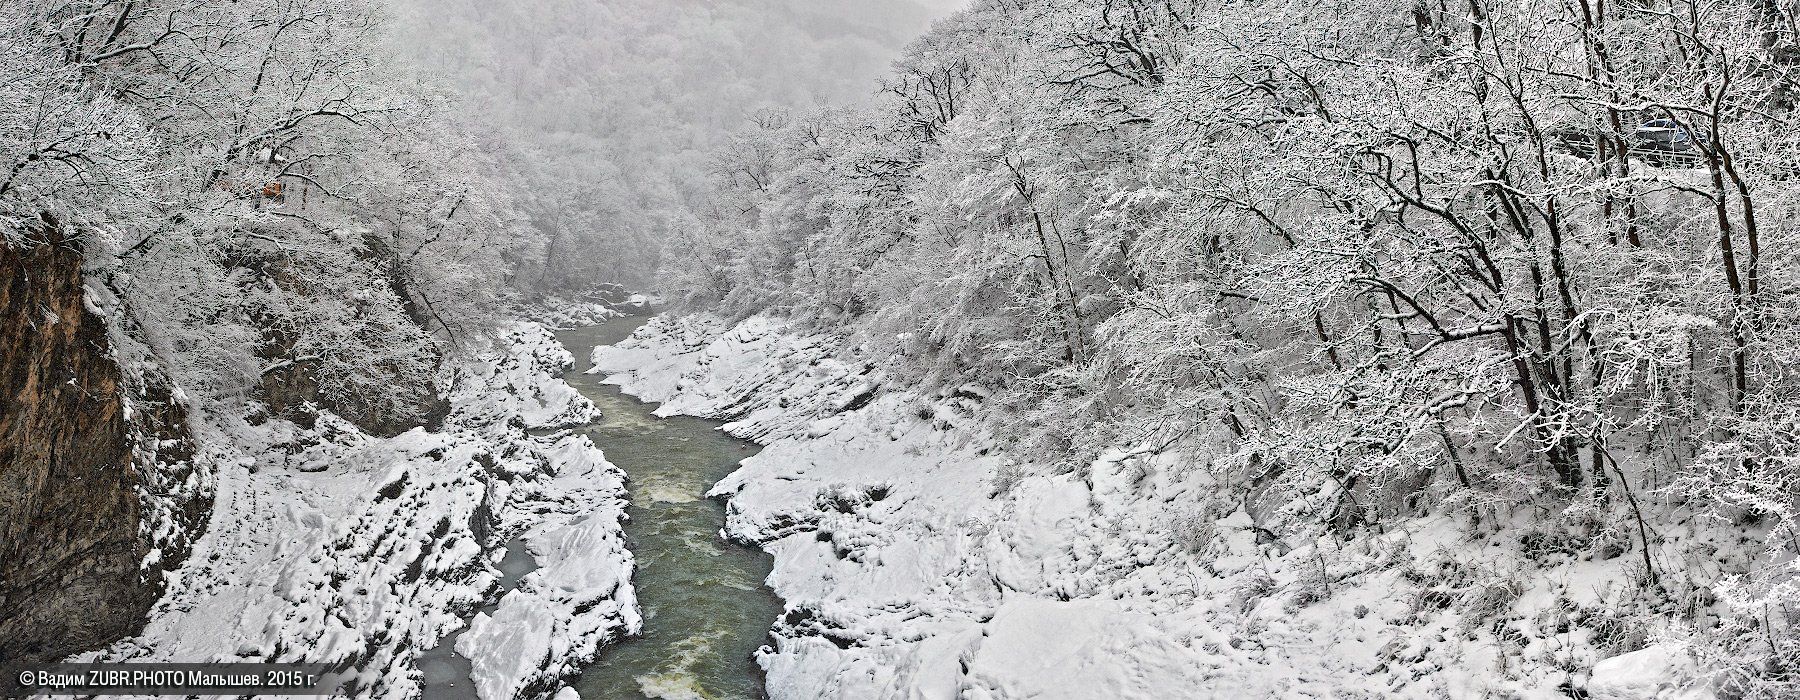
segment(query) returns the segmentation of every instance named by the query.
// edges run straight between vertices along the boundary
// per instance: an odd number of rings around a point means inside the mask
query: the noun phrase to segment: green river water
[[[756,453],[757,445],[718,432],[719,422],[688,417],[658,418],[652,413],[656,405],[635,400],[587,371],[592,347],[623,341],[645,319],[625,316],[597,326],[558,332],[557,339],[577,357],[577,365],[564,379],[599,407],[605,417],[585,429],[593,441],[628,475],[631,503],[624,528],[628,547],[637,558],[633,580],[645,619],[643,636],[609,647],[574,686],[585,700],[725,698],[762,698],[762,675],[752,656],[783,609],[781,602],[763,583],[773,559],[762,551],[725,542],[719,536],[725,513],[723,504],[703,497],[711,485],[735,469],[739,461]]]
[[[557,340],[577,357],[576,366],[563,378],[602,409],[603,419],[581,429],[629,476],[629,519],[624,526],[627,546],[635,556],[634,587],[644,617],[643,634],[606,648],[574,685],[584,700],[695,699],[748,700],[764,697],[761,670],[751,657],[783,609],[781,601],[763,584],[773,559],[760,550],[723,542],[724,505],[703,497],[706,490],[759,448],[718,431],[719,422],[689,417],[656,418],[655,405],[637,401],[587,372],[593,347],[620,342],[646,320],[642,317],[621,317],[596,326],[557,332]],[[453,650],[460,632],[420,656],[425,700],[475,700],[468,661]],[[500,589],[502,596],[537,566],[520,541],[508,543]]]

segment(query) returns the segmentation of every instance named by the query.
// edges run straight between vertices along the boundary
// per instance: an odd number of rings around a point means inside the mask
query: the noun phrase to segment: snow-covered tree
[[[1773,4],[1726,0],[1631,3],[1353,3],[989,0],[938,26],[897,63],[883,99],[863,109],[751,129],[723,155],[721,208],[695,211],[704,254],[666,261],[694,302],[734,313],[781,312],[856,336],[860,348],[892,357],[888,372],[929,386],[986,385],[993,415],[1026,455],[1077,470],[1107,448],[1192,451],[1218,471],[1221,504],[1240,504],[1270,533],[1353,537],[1420,514],[1454,513],[1479,530],[1529,508],[1557,514],[1548,527],[1591,547],[1628,540],[1647,601],[1703,596],[1726,602],[1689,620],[1691,636],[1729,687],[1766,698],[1792,692],[1794,576],[1794,486],[1781,465],[1791,459],[1794,348],[1792,226],[1794,24]],[[1700,513],[1768,532],[1768,564],[1706,581],[1670,567],[1685,551],[1654,532]],[[1643,622],[1675,635],[1687,624]]]

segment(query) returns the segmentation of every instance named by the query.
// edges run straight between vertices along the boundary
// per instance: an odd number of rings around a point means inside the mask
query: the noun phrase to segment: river
[[[647,319],[636,316],[612,319],[600,325],[557,332],[557,340],[577,357],[576,366],[563,378],[599,407],[604,417],[582,429],[629,478],[630,505],[623,533],[636,562],[633,581],[644,618],[643,634],[606,648],[573,686],[585,700],[633,700],[754,699],[764,697],[762,673],[752,656],[783,609],[781,601],[763,584],[772,567],[772,558],[760,550],[729,543],[719,537],[726,513],[723,504],[704,498],[704,493],[759,447],[718,431],[719,422],[689,417],[655,417],[655,405],[632,399],[597,375],[587,374],[592,348],[622,341]],[[427,680],[424,695],[427,700],[468,700],[475,697],[468,681],[469,663],[453,650],[454,636],[419,659]],[[518,542],[509,543],[501,596],[536,565]]]
[[[577,367],[565,379],[600,408],[604,417],[586,429],[592,440],[628,475],[631,502],[624,528],[627,545],[637,558],[633,580],[644,617],[644,635],[606,649],[574,686],[586,700],[657,698],[762,698],[762,674],[752,657],[782,610],[782,602],[763,584],[772,567],[772,558],[761,550],[728,543],[718,536],[726,517],[723,504],[703,497],[710,487],[759,449],[755,444],[723,434],[717,421],[682,416],[663,418],[652,415],[656,406],[626,396],[615,386],[603,384],[601,375],[587,375],[592,347],[620,342],[645,321],[642,317],[624,317],[596,326],[558,332],[557,339],[577,357]]]

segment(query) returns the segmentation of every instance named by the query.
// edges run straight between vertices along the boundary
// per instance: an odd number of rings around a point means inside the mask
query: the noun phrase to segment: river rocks
[[[737,324],[696,316],[656,320],[625,343],[595,351],[595,363],[626,391],[663,405],[659,412],[731,417],[724,430],[765,443],[765,447],[710,493],[730,500],[726,536],[759,545],[776,557],[769,584],[788,606],[759,659],[771,698],[1282,697],[1549,697],[1571,682],[1568,667],[1595,661],[1590,647],[1473,620],[1551,618],[1565,601],[1604,607],[1601,571],[1572,567],[1542,581],[1579,581],[1580,586],[1513,588],[1506,573],[1526,566],[1504,550],[1470,552],[1466,533],[1442,519],[1403,520],[1371,542],[1280,542],[1260,527],[1254,513],[1202,510],[1218,486],[1200,454],[1119,448],[1074,471],[1035,464],[1005,450],[984,430],[985,392],[972,386],[935,394],[870,388],[886,383],[832,337],[794,332],[784,321],[760,316]],[[1451,577],[1422,564],[1474,559],[1481,568]],[[1609,666],[1598,688],[1617,695],[1627,677]]]
[[[237,456],[219,470],[216,513],[211,527],[151,613],[143,632],[86,658],[109,660],[176,660],[313,661],[345,664],[355,670],[348,692],[360,698],[404,698],[418,695],[421,679],[412,659],[463,625],[465,616],[490,599],[499,579],[493,556],[507,540],[524,535],[545,568],[538,580],[577,565],[602,573],[611,582],[565,595],[559,587],[544,610],[558,619],[550,642],[528,660],[537,680],[514,686],[548,697],[561,676],[603,642],[634,629],[635,609],[618,518],[623,506],[623,477],[583,435],[541,434],[546,429],[593,419],[594,406],[556,378],[572,359],[545,329],[530,323],[513,328],[496,352],[463,362],[445,376],[440,389],[452,406],[440,429],[414,428],[392,438],[370,433],[326,410],[308,427],[275,418],[260,425],[237,425],[228,436]],[[562,533],[566,547],[539,546],[537,533]],[[478,678],[485,659],[497,658],[476,649]]]
[[[579,673],[581,665],[597,657],[603,645],[640,630],[642,623],[631,585],[632,558],[618,534],[620,510],[601,510],[572,523],[534,528],[524,539],[541,568],[525,576],[517,589],[503,597],[493,615],[479,614],[458,641],[456,649],[473,663],[472,675],[482,699],[542,696]]]

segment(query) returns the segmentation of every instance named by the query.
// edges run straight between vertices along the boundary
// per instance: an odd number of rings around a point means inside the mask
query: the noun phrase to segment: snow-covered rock
[[[260,426],[239,425],[209,441],[239,455],[220,474],[212,522],[185,565],[169,574],[168,593],[156,606],[143,633],[88,658],[143,661],[276,661],[342,663],[353,668],[356,697],[413,698],[421,686],[412,658],[464,625],[461,618],[491,596],[498,578],[493,555],[508,539],[522,534],[541,568],[504,600],[493,620],[483,618],[458,641],[487,700],[512,697],[525,686],[547,696],[607,641],[636,631],[640,622],[629,578],[632,564],[620,531],[625,495],[622,475],[584,435],[534,436],[527,431],[586,423],[596,414],[593,405],[556,377],[573,360],[543,326],[524,323],[510,330],[499,350],[450,371],[444,388],[452,409],[440,430],[415,429],[390,439],[364,434],[348,422],[325,413],[310,429],[277,420]],[[529,626],[503,632],[510,621],[529,621]]]
[[[623,344],[594,350],[595,365],[628,393],[663,404],[658,411],[728,419],[724,429],[767,445],[711,492],[729,498],[726,536],[762,546],[776,557],[769,583],[788,608],[760,657],[772,698],[1269,697],[1563,698],[1586,677],[1568,669],[1597,661],[1598,648],[1581,634],[1555,632],[1571,606],[1604,614],[1613,582],[1630,575],[1626,562],[1571,562],[1526,578],[1515,547],[1473,548],[1462,524],[1440,517],[1393,522],[1380,536],[1355,540],[1279,541],[1260,528],[1252,513],[1202,511],[1216,485],[1203,457],[1121,448],[1072,473],[1011,461],[982,426],[983,392],[963,390],[932,396],[884,385],[881,371],[842,353],[835,338],[795,333],[783,321],[759,316],[734,325],[704,316],[656,318]]]
[[[1226,646],[1199,644],[1185,623],[1157,617],[1175,612],[1141,590],[1167,581],[1137,584],[1137,598],[1119,602],[1134,586],[1097,594],[1172,544],[1137,535],[1103,546],[1103,536],[1132,514],[1098,511],[1092,486],[1070,476],[1006,485],[1006,465],[970,416],[972,399],[877,393],[878,374],[868,367],[838,360],[829,339],[791,336],[775,321],[758,317],[727,331],[706,318],[657,319],[630,341],[595,351],[595,364],[630,393],[664,404],[658,411],[734,417],[724,429],[768,444],[712,490],[730,496],[726,535],[768,548],[777,559],[770,583],[790,610],[775,627],[775,645],[761,656],[773,698],[972,697],[1175,697],[1211,677]]]
[[[547,519],[525,533],[524,540],[539,568],[525,576],[517,588],[503,597],[493,615],[479,614],[457,642],[456,650],[471,661],[473,679],[483,700],[521,697],[522,690],[535,697],[579,672],[580,664],[596,657],[602,645],[623,633],[636,633],[642,624],[631,585],[632,555],[625,550],[619,528],[623,504],[618,492],[583,495],[603,505],[571,522],[564,518]],[[557,480],[577,481],[566,492],[579,494],[585,491],[581,484],[613,468],[605,462],[572,455],[560,465]]]
[[[626,314],[610,304],[598,301],[551,298],[528,309],[525,315],[533,321],[554,329],[563,329],[594,325]]]
[[[1716,696],[1703,686],[1693,685],[1690,681],[1696,674],[1696,664],[1686,653],[1669,645],[1656,645],[1605,659],[1594,666],[1587,688],[1591,700],[1710,700]]]

